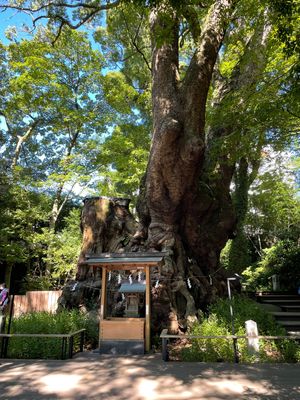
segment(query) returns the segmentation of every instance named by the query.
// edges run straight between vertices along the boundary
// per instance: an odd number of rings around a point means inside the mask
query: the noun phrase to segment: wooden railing
[[[169,359],[168,344],[171,339],[206,339],[211,340],[216,339],[220,339],[236,341],[240,339],[248,339],[250,340],[255,339],[276,340],[287,339],[296,340],[300,340],[300,335],[276,336],[265,336],[259,335],[255,336],[241,335],[223,335],[215,336],[213,335],[209,336],[195,335],[183,334],[185,335],[168,334],[168,329],[163,329],[160,337],[162,340],[162,357],[163,361],[168,361]]]
[[[61,359],[72,358],[74,354],[78,353],[83,351],[85,337],[85,333],[86,329],[80,329],[80,330],[73,332],[69,334],[26,334],[24,333],[0,334],[1,344],[0,354],[0,358],[7,358],[8,351],[9,345],[9,340],[12,338],[37,338],[42,340],[46,338],[54,338],[61,341]]]

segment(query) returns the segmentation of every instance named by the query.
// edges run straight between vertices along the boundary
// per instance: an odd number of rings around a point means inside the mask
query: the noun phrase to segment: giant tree
[[[183,2],[172,0],[166,1],[134,2],[136,7],[142,7],[149,18],[149,28],[151,39],[151,62],[146,61],[152,77],[152,142],[147,168],[141,183],[137,209],[140,223],[137,229],[129,216],[126,201],[114,202],[116,214],[122,220],[119,224],[110,216],[109,220],[114,222],[108,236],[102,233],[107,224],[100,210],[112,210],[113,206],[102,208],[103,198],[86,202],[83,214],[84,240],[82,259],[86,251],[139,250],[143,249],[168,251],[164,265],[159,272],[161,284],[156,290],[164,306],[165,316],[173,317],[177,325],[184,327],[189,316],[196,316],[198,308],[203,307],[217,294],[221,294],[225,287],[224,277],[218,263],[220,251],[234,231],[236,219],[230,193],[230,185],[234,171],[236,158],[232,156],[232,148],[226,147],[227,138],[251,142],[252,138],[245,128],[240,132],[227,121],[223,126],[206,129],[206,110],[208,97],[213,89],[217,89],[217,79],[213,79],[218,55],[221,59],[226,49],[226,40],[235,32],[245,33],[243,14],[247,14],[249,32],[247,36],[252,45],[254,36],[262,37],[264,24],[259,23],[263,13],[264,3],[257,7],[257,3],[231,0],[199,1]],[[84,2],[78,3],[43,2],[18,2],[12,7],[38,13],[35,22],[43,18],[49,18],[58,27],[57,38],[66,24],[75,30],[103,10],[127,7],[129,2]],[[226,90],[239,92],[247,85],[255,88],[257,83],[251,61],[245,57],[244,74],[240,74],[239,65],[232,72],[219,100],[226,96]],[[246,112],[245,99],[243,95],[228,103],[228,107],[239,107]],[[180,44],[188,36],[191,44],[187,53],[181,55]],[[247,52],[247,43],[242,43],[236,54],[236,59],[242,59]],[[138,35],[131,42],[142,58],[148,58],[138,45]],[[258,61],[258,76],[264,69],[264,62]],[[81,267],[79,277],[83,279],[87,276]],[[191,289],[187,285],[187,277],[191,283]],[[239,114],[228,114],[238,119]],[[124,234],[129,235],[129,240],[124,240]],[[219,101],[214,101],[217,110]]]

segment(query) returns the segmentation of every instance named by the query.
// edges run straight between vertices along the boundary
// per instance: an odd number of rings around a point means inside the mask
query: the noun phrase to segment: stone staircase
[[[256,296],[257,301],[271,314],[274,316],[278,324],[282,325],[286,329],[289,334],[300,334],[300,295],[280,294],[271,293],[269,294],[264,294]]]

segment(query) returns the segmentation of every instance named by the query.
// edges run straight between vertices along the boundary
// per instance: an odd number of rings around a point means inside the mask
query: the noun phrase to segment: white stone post
[[[257,338],[258,334],[258,330],[256,321],[251,320],[249,320],[245,322],[246,334],[248,336],[247,341],[248,351],[250,355],[258,356],[259,354],[259,339]]]

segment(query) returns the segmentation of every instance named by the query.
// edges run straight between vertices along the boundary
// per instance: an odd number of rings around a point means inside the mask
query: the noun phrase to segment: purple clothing
[[[4,307],[8,302],[8,289],[4,288],[3,288],[0,293],[0,307]]]

